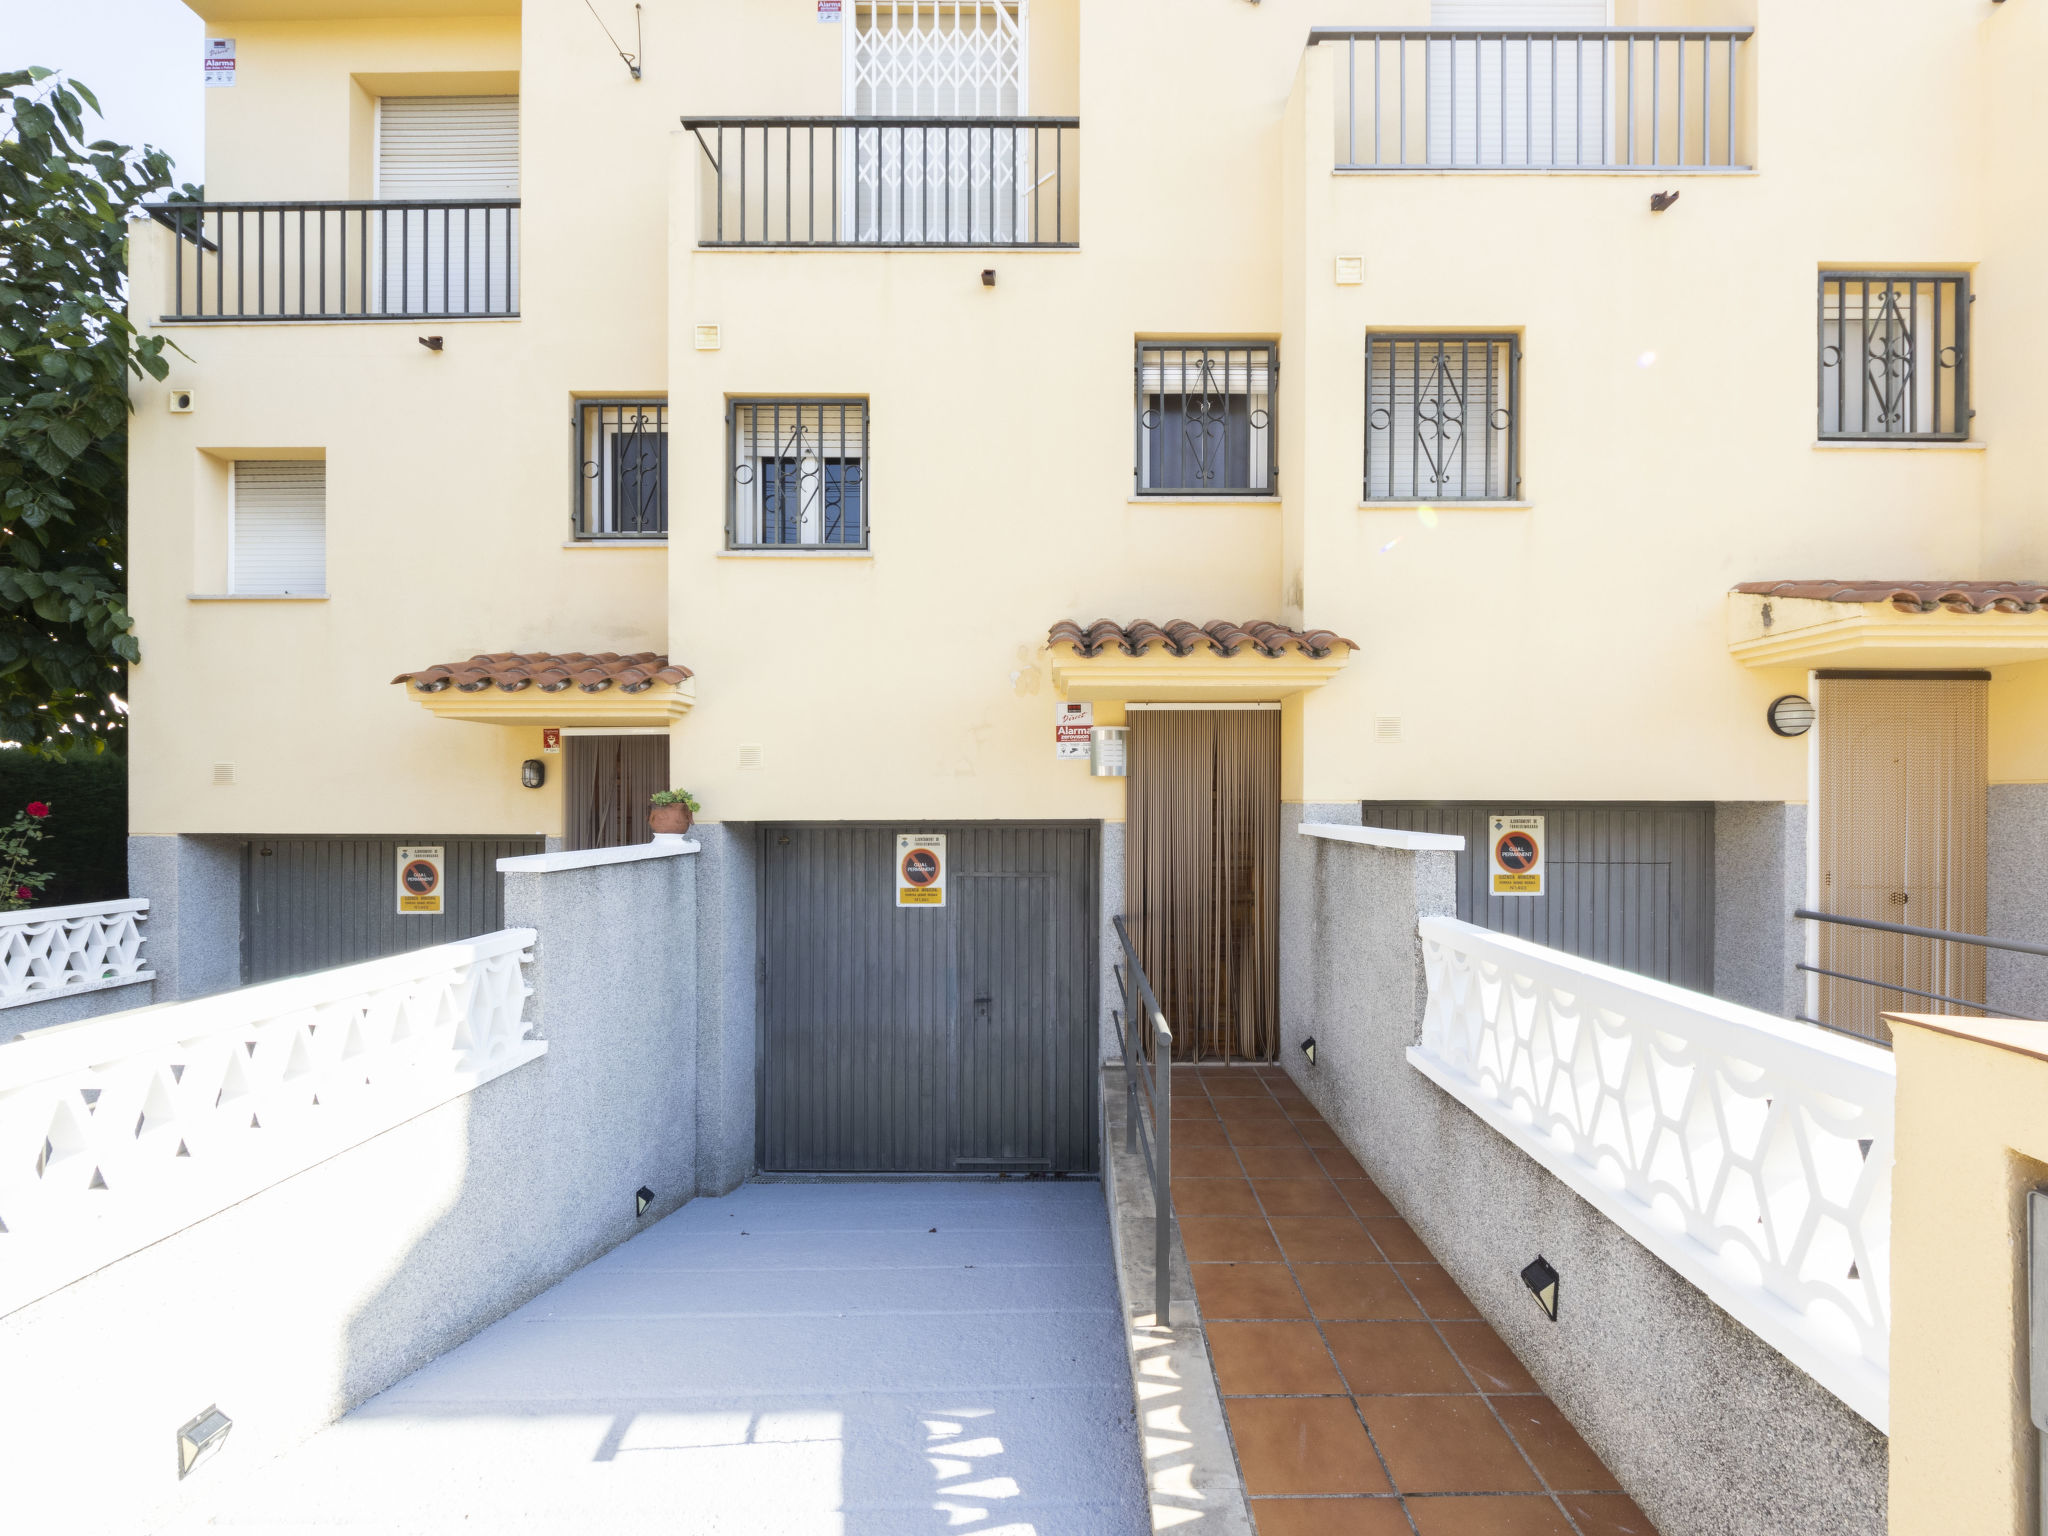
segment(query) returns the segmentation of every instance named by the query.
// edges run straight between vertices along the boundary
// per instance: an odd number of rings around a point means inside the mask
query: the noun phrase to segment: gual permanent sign
[[[946,883],[946,836],[942,834],[899,834],[896,840],[896,903],[898,907],[944,908]]]
[[[397,912],[401,915],[440,915],[444,910],[444,846],[405,846],[397,849]]]
[[[1544,893],[1544,867],[1545,817],[1495,815],[1489,818],[1490,868],[1490,890],[1493,895],[1540,896]]]

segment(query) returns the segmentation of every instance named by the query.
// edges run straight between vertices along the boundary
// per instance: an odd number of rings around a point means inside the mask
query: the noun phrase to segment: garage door
[[[1464,836],[1467,848],[1457,856],[1457,917],[1470,922],[1692,990],[1712,991],[1714,915],[1713,805],[1706,803],[1535,803],[1505,800],[1467,803],[1364,802],[1364,824]],[[1488,817],[1494,814],[1545,816],[1547,891],[1540,897],[1491,895],[1488,880]]]
[[[1096,1168],[1095,960],[1097,836],[1093,826],[837,826],[768,827],[762,832],[762,973],[757,1160],[765,1171],[1088,1173]],[[896,838],[906,831],[946,835],[945,905],[897,906]]]

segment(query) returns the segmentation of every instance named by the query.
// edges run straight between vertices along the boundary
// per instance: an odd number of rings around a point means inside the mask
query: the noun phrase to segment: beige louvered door
[[[1987,680],[1972,678],[1892,676],[1821,678],[1818,683],[1818,908],[1831,914],[1981,935],[1986,923],[1987,749]],[[1955,1013],[1965,1009],[1914,992],[1982,1004],[1985,985],[1985,951],[1980,947],[1823,923],[1819,925],[1819,968],[1884,984],[1875,986],[1819,976],[1819,1019],[1876,1040],[1890,1037],[1879,1016],[1884,1011]]]

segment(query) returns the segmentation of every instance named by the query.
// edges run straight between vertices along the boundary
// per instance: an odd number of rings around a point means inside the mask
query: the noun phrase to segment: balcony
[[[519,312],[519,200],[514,197],[418,201],[193,202],[148,205],[147,214],[177,236],[163,321],[204,323],[515,318]]]
[[[1751,84],[1742,67],[1752,28],[1661,28],[1593,27],[1561,31],[1487,27],[1313,28],[1309,42],[1343,48],[1335,88],[1336,169],[1341,172],[1744,173],[1753,169]]]
[[[1078,244],[1078,117],[893,117],[803,116],[683,119],[703,150],[698,243],[701,248],[901,248],[1072,249]]]

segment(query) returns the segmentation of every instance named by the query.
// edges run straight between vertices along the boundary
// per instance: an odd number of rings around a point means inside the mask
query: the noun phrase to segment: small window
[[[1271,495],[1275,484],[1273,457],[1277,359],[1272,344],[1189,343],[1139,344],[1137,351],[1137,488],[1140,494],[1182,496]]]
[[[1911,274],[1872,272],[1828,272],[1820,277],[1819,434],[1824,439],[1875,440],[1960,440],[1969,437],[1968,326],[1970,300],[1967,274]]]
[[[325,595],[325,464],[321,461],[236,460],[232,471],[229,553],[229,592],[240,595]]]
[[[730,461],[729,546],[736,549],[862,549],[868,541],[868,454],[866,401],[849,400],[745,400],[732,402],[729,415]]]
[[[1365,441],[1365,500],[1430,501],[1516,500],[1520,486],[1518,440],[1519,346],[1516,337],[1499,335],[1367,336],[1367,411]]]
[[[656,399],[623,401],[585,401],[578,404],[576,416],[576,478],[573,533],[577,540],[665,539],[668,521],[666,402]]]

